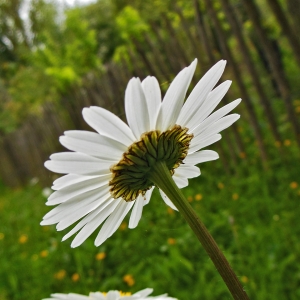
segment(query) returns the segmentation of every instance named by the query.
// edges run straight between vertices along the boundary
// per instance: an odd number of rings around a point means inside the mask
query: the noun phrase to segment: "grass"
[[[42,299],[54,292],[74,292],[87,294],[91,291],[116,289],[133,292],[148,287],[154,288],[154,295],[166,292],[170,295],[182,300],[217,299],[231,299],[226,287],[198,241],[179,214],[167,208],[157,194],[144,209],[143,216],[137,228],[133,230],[127,229],[127,218],[116,233],[97,249],[93,244],[96,233],[80,247],[71,250],[70,241],[60,242],[65,232],[57,232],[54,226],[41,227],[39,223],[43,216],[50,209],[44,205],[46,199],[42,194],[42,188],[37,184],[14,190],[0,185],[0,300]],[[201,169],[203,175],[191,181],[190,186],[184,189],[184,193],[208,228],[227,257],[246,289],[251,299],[300,299],[300,225],[299,221],[300,207],[299,167],[292,161],[285,165],[274,162],[269,171],[261,171],[258,164],[244,164],[236,175],[228,176],[214,163],[203,164]]]

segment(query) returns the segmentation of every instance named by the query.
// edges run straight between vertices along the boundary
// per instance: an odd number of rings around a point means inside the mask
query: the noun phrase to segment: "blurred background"
[[[210,67],[220,59],[227,59],[227,67],[221,81],[229,79],[234,83],[221,105],[241,97],[243,101],[236,110],[242,117],[237,123],[222,133],[222,140],[212,147],[220,156],[219,160],[201,165],[202,176],[191,181],[184,193],[219,244],[252,299],[300,299],[300,225],[298,220],[300,195],[299,162],[300,134],[300,0],[142,0],[83,0],[79,1],[23,0],[0,0],[0,289],[0,300],[42,299],[54,292],[75,292],[86,294],[90,291],[115,289],[134,292],[149,286],[155,288],[154,295],[166,292],[182,300],[217,299],[231,299],[220,277],[195,237],[179,215],[166,207],[157,195],[145,208],[141,222],[135,230],[129,230],[125,220],[115,235],[97,249],[93,244],[93,236],[79,248],[71,249],[69,240],[61,244],[62,232],[56,232],[55,226],[40,227],[39,222],[49,209],[44,204],[51,191],[51,182],[58,177],[44,168],[43,164],[53,152],[64,151],[57,139],[65,130],[74,129],[92,130],[84,122],[81,113],[83,107],[95,105],[108,109],[124,120],[124,92],[130,77],[137,76],[143,79],[149,75],[157,77],[163,94],[178,72],[197,58],[199,63],[190,90]]]

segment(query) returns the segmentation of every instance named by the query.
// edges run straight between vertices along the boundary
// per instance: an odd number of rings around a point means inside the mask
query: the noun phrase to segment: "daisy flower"
[[[77,233],[71,245],[73,247],[79,246],[101,225],[101,229],[95,240],[95,245],[99,246],[116,231],[125,217],[132,208],[128,228],[134,228],[138,225],[144,206],[149,203],[154,187],[165,179],[157,179],[156,175],[163,174],[162,167],[170,173],[178,188],[182,188],[188,185],[188,179],[199,176],[200,171],[196,164],[217,159],[219,155],[213,150],[200,150],[222,139],[219,133],[240,118],[238,114],[226,115],[239,104],[240,98],[213,112],[231,85],[231,81],[226,81],[214,88],[224,71],[226,61],[220,60],[202,77],[185,101],[186,94],[198,61],[194,60],[191,65],[183,69],[173,80],[162,101],[160,87],[155,77],[149,76],[141,82],[139,78],[133,78],[129,81],[125,94],[125,109],[128,125],[115,115],[104,108],[94,106],[83,109],[83,119],[97,132],[70,130],[60,137],[60,143],[72,152],[56,153],[50,156],[50,160],[45,163],[46,168],[54,172],[66,175],[54,181],[52,188],[55,192],[50,195],[46,205],[59,205],[45,215],[40,225],[57,224],[57,230],[63,230],[79,221],[63,238],[64,240]],[[160,188],[161,196],[165,203],[173,209],[177,208]]]
[[[67,294],[55,293],[57,294],[53,294],[52,293],[51,298],[42,299],[45,300],[145,300],[149,299],[162,300],[176,300],[176,298],[172,298],[167,296],[167,294],[162,295],[153,297],[147,297],[152,293],[153,289],[149,288],[146,289],[142,290],[132,295],[129,294],[131,293],[125,293],[117,291],[110,291],[107,293],[96,292],[92,292],[87,296],[71,293]]]

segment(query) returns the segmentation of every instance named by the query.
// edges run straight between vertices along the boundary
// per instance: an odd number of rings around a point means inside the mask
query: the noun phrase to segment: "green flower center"
[[[145,195],[146,191],[150,189],[154,184],[149,178],[153,168],[158,161],[164,161],[171,174],[173,174],[175,168],[179,167],[182,162],[187,155],[190,143],[193,136],[192,134],[187,134],[188,128],[183,128],[176,124],[172,129],[162,132],[158,130],[148,132],[143,134],[140,141],[133,143],[123,155],[123,158],[115,165],[111,167],[112,179],[109,183],[112,196],[116,199],[121,197],[127,202],[135,200],[140,194]]]

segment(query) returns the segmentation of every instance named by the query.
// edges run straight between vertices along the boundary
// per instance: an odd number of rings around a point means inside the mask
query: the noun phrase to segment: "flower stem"
[[[203,223],[201,221],[191,206],[175,183],[166,165],[163,161],[160,161],[155,164],[150,175],[150,178],[156,186],[162,190],[173,203],[188,223],[191,228],[194,232],[209,256],[213,262],[219,273],[222,277],[234,299],[239,300],[250,300],[243,288],[237,277],[223,254]]]

